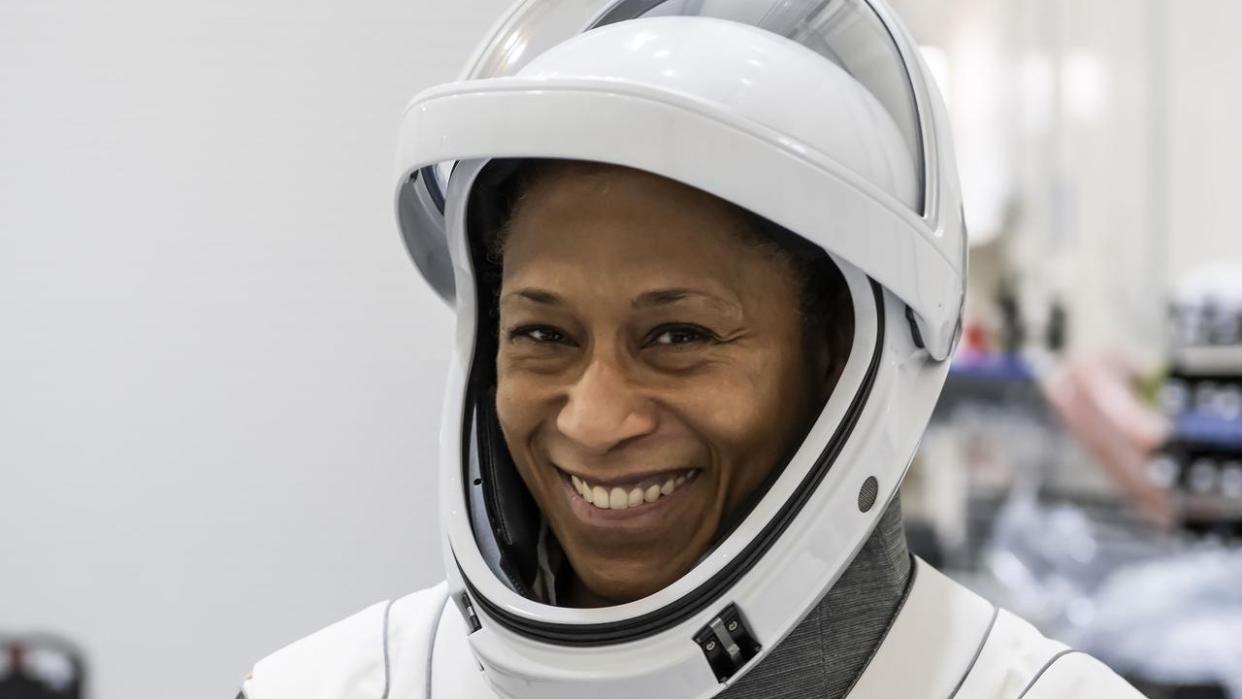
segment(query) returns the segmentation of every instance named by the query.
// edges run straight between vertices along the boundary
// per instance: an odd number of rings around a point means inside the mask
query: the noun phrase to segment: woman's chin
[[[607,606],[623,604],[639,600],[657,593],[676,580],[677,576],[664,579],[659,577],[657,572],[641,573],[635,572],[632,577],[628,576],[624,579],[616,578],[579,580],[585,590],[584,601],[594,603],[585,606]]]
[[[595,555],[575,556],[570,553],[570,561],[576,575],[575,596],[594,603],[579,606],[604,606],[628,603],[650,596],[671,585],[691,568],[698,556],[672,555],[665,546],[663,551],[631,552],[623,557],[610,557]]]
[[[545,507],[545,512],[556,511],[551,523],[576,575],[577,588],[583,593],[576,606],[607,606],[631,602],[651,595],[670,585],[692,568],[710,542],[719,522],[720,508],[715,506],[713,485],[709,479],[690,476],[667,495],[639,506],[620,509],[604,509],[584,499],[567,478]]]

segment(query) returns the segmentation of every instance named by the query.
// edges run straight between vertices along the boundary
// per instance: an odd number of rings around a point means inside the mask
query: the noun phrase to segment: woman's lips
[[[684,471],[664,474],[638,479],[624,485],[594,484],[587,480],[574,475],[570,476],[571,484],[578,495],[587,502],[602,510],[624,510],[659,501],[663,497],[670,495],[697,474],[697,469],[688,469]]]
[[[571,508],[583,519],[595,522],[630,519],[662,509],[674,495],[691,483],[699,473],[699,469],[687,469],[679,471],[666,472],[637,478],[622,482],[604,483],[595,483],[560,470],[571,501]]]

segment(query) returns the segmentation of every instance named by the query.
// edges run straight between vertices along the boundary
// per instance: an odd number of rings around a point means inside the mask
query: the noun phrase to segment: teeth
[[[609,496],[610,508],[619,510],[628,508],[628,495],[625,490],[619,487],[612,487]]]
[[[639,488],[635,488],[629,492],[627,507],[635,507],[644,503],[644,491]]]
[[[594,498],[593,489],[587,486],[582,480],[575,476],[572,476],[573,483],[575,488],[584,499],[588,502],[593,502]]]
[[[654,502],[669,495],[689,481],[694,479],[698,470],[691,470],[679,475],[667,477],[664,481],[635,486],[628,489],[616,486],[609,488],[590,484],[576,475],[571,475],[571,482],[574,488],[583,499],[601,509],[623,510]]]

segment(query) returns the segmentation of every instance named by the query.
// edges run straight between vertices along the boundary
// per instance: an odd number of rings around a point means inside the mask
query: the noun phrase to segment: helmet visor
[[[516,7],[489,41],[478,50],[464,76],[465,80],[512,76],[538,55],[584,30],[641,17],[674,16],[699,16],[728,20],[762,28],[802,44],[837,64],[874,95],[896,124],[914,161],[918,194],[911,206],[922,216],[928,196],[925,144],[918,94],[911,82],[907,62],[918,59],[904,54],[893,33],[901,30],[867,0],[626,0],[602,4],[597,0],[531,0]],[[415,227],[427,227],[433,218],[442,229],[443,197],[453,163],[443,163],[420,173],[421,189],[417,181],[405,185],[416,191],[402,197],[403,206],[417,201],[440,210],[421,214],[404,210],[401,215]],[[415,250],[415,257],[434,255],[435,251]],[[437,291],[450,298],[452,291],[437,284]],[[441,229],[433,237],[443,239]]]

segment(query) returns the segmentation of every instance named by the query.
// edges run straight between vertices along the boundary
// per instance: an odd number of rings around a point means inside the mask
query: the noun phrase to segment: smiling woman
[[[402,127],[396,200],[404,240],[427,282],[454,304],[458,325],[445,399],[439,469],[446,584],[365,611],[261,661],[244,687],[247,698],[526,699],[802,699],[1137,697],[1122,681],[1093,659],[1074,654],[907,554],[897,492],[944,382],[961,323],[965,236],[949,131],[935,88],[911,38],[880,0],[522,0],[488,37],[461,82],[429,89],[412,102]]]
[[[518,175],[521,191],[493,258],[501,261],[496,407],[508,450],[570,564],[565,575],[540,580],[546,600],[558,601],[558,586],[571,606],[599,606],[631,601],[653,593],[685,574],[798,443],[823,405],[843,363],[824,326],[851,327],[851,307],[803,309],[801,299],[826,297],[802,289],[813,283],[842,289],[839,273],[820,280],[804,279],[793,253],[761,240],[753,216],[711,195],[650,173],[612,166],[565,162],[530,166]]]

